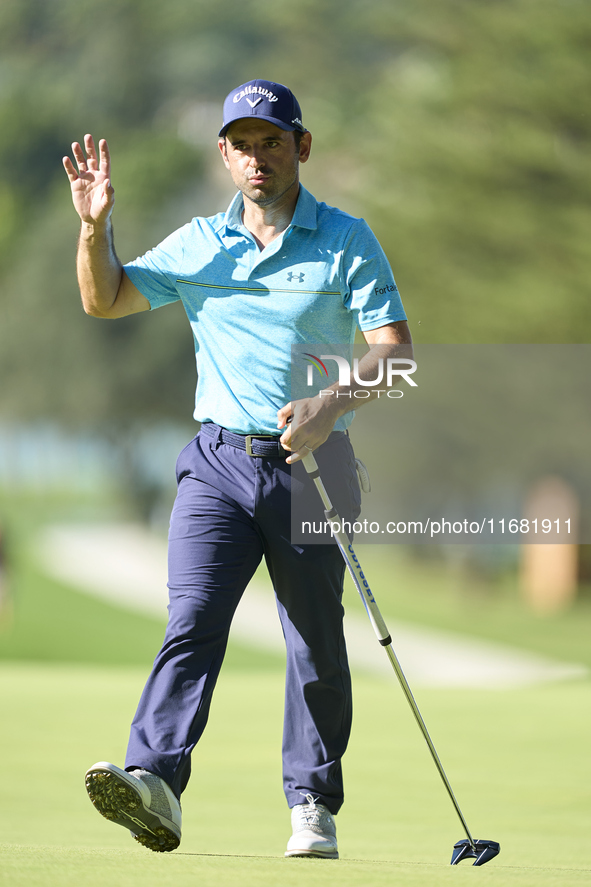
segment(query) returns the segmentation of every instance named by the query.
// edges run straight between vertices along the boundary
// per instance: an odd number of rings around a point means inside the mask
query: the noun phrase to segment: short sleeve
[[[388,259],[374,234],[364,220],[359,219],[351,226],[343,253],[343,271],[347,293],[344,303],[347,308],[357,314],[357,324],[362,331],[375,329],[390,323],[406,320],[406,316]]]
[[[151,310],[180,299],[176,284],[183,261],[185,235],[189,226],[187,225],[171,234],[158,245],[142,256],[124,265],[124,269],[131,281],[150,303]]]

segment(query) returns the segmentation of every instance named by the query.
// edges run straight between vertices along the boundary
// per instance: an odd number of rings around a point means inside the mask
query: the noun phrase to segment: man
[[[193,329],[199,378],[194,417],[202,423],[200,433],[182,452],[177,463],[178,494],[172,514],[169,539],[169,623],[133,722],[124,770],[105,762],[90,768],[85,779],[92,802],[105,817],[129,829],[138,841],[153,850],[175,850],[181,838],[180,796],[189,778],[191,752],[204,730],[235,607],[262,557],[267,561],[288,650],[283,750],[284,791],[292,814],[293,833],[285,855],[338,858],[334,817],[343,802],[341,759],[347,745],[351,721],[351,690],[342,625],[343,562],[335,544],[297,545],[290,542],[290,497],[301,498],[310,486],[299,459],[312,449],[329,485],[336,475],[335,502],[343,518],[355,519],[360,509],[353,454],[345,430],[351,419],[350,399],[336,396],[341,386],[331,385],[335,396],[290,398],[291,344],[352,343],[357,323],[370,346],[394,346],[411,342],[405,316],[387,260],[366,223],[316,201],[299,183],[299,166],[310,158],[311,134],[303,127],[300,107],[289,88],[259,79],[233,89],[225,102],[218,149],[238,191],[227,212],[206,219],[197,217],[144,256],[122,267],[114,249],[111,221],[114,200],[107,143],[101,140],[98,155],[91,135],[72,146],[77,168],[64,157],[76,210],[82,220],[76,267],[84,308],[92,316],[115,319],[181,299]]]

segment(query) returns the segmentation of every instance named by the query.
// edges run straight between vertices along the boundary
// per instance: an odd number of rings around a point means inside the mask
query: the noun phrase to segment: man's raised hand
[[[114,192],[110,180],[110,157],[107,142],[103,139],[99,141],[99,153],[98,157],[93,136],[88,133],[84,139],[84,150],[78,142],[73,143],[72,150],[77,166],[77,170],[69,157],[63,157],[63,164],[71,186],[74,207],[83,222],[92,225],[106,223],[113,209],[114,201]]]

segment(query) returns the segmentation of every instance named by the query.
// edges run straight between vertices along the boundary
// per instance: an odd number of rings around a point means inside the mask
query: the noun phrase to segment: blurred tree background
[[[191,334],[180,306],[114,323],[85,317],[80,307],[74,269],[77,224],[60,158],[87,132],[109,139],[113,160],[116,243],[122,261],[132,259],[193,216],[223,210],[233,193],[215,148],[222,99],[233,86],[257,76],[289,84],[297,95],[314,141],[312,162],[303,169],[303,181],[317,197],[369,220],[392,262],[417,342],[582,343],[591,337],[590,151],[591,17],[586,0],[281,0],[215,4],[200,0],[3,0],[0,10],[0,415],[2,421],[55,420],[72,429],[91,429],[120,438],[126,429],[166,420],[190,423],[194,386]]]

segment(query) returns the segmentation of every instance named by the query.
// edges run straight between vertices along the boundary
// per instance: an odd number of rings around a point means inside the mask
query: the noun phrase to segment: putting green
[[[170,855],[149,854],[130,840],[127,832],[106,822],[92,808],[83,788],[83,772],[98,759],[122,762],[130,719],[146,672],[135,668],[9,663],[0,664],[1,755],[0,884],[63,887],[153,887],[281,885],[439,885],[473,883],[508,885],[577,885],[591,882],[591,802],[589,755],[591,732],[591,682],[582,682],[506,692],[420,691],[417,699],[474,837],[499,840],[503,854],[476,873],[468,864],[454,869],[448,865],[453,843],[464,835],[396,681],[355,678],[355,726],[346,762],[347,802],[338,818],[341,861],[287,860],[281,857],[290,827],[282,791],[280,751],[283,677],[275,671],[241,673],[228,669],[221,677],[208,728],[194,756],[194,776],[183,798],[184,834],[180,850]]]

